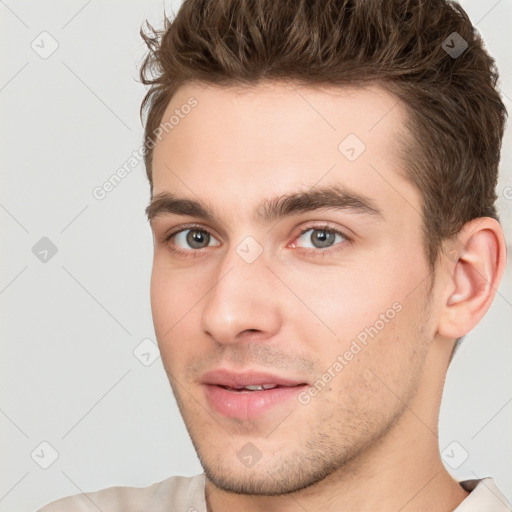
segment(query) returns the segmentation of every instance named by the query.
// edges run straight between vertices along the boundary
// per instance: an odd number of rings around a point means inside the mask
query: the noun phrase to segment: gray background
[[[142,162],[103,200],[95,199],[91,191],[105,182],[139,148],[143,130],[137,113],[145,89],[137,82],[138,68],[146,50],[137,32],[146,17],[160,28],[164,4],[158,0],[131,2],[124,0],[47,2],[0,0],[1,58],[0,84],[2,173],[0,195],[3,263],[0,268],[1,345],[0,372],[0,435],[2,450],[0,474],[0,511],[33,510],[58,497],[118,485],[145,486],[175,474],[191,475],[202,472],[174,401],[156,349],[149,300],[149,282],[152,259],[152,237],[143,211],[150,197]],[[510,381],[512,314],[512,274],[510,261],[493,306],[479,326],[468,335],[449,372],[442,409],[439,442],[445,460],[458,480],[492,475],[508,498],[512,499],[512,387]],[[512,30],[512,0],[467,0],[462,3],[484,37],[501,70],[503,92],[508,110],[512,113]],[[508,242],[512,240],[511,132],[509,128],[504,143],[499,205]],[[31,250],[39,241],[38,252],[49,250],[44,263]],[[181,3],[166,3],[168,15]],[[139,360],[133,353],[148,352],[152,354]],[[58,249],[53,255],[43,236]]]

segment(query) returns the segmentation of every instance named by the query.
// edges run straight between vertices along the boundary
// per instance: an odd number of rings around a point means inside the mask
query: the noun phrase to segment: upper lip
[[[234,387],[239,387],[255,385],[272,384],[283,386],[292,386],[305,384],[304,381],[284,378],[270,373],[254,371],[234,372],[224,369],[220,369],[207,372],[200,381],[204,384],[216,385]]]

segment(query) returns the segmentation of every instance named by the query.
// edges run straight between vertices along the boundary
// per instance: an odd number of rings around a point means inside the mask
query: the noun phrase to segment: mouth
[[[236,373],[225,370],[218,370],[206,374],[202,380],[207,402],[212,410],[225,417],[246,420],[253,419],[271,410],[277,408],[298,395],[308,384],[302,381],[289,379],[267,373],[253,372]]]

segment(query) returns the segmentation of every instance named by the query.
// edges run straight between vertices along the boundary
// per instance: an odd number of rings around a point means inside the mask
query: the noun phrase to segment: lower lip
[[[252,419],[289,400],[297,396],[307,385],[301,385],[286,387],[278,387],[271,389],[259,391],[231,391],[216,385],[205,385],[206,396],[210,407],[219,413],[229,418],[246,419]]]

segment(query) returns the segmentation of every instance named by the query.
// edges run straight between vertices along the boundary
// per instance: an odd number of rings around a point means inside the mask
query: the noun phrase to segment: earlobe
[[[449,284],[445,289],[446,293],[443,309],[440,316],[438,332],[442,336],[453,339],[463,336],[473,329],[483,317],[491,305],[504,272],[506,261],[506,247],[502,229],[498,221],[488,217],[474,219],[466,224],[456,238],[446,242],[445,254],[450,254],[450,262],[447,266],[449,274],[448,278]]]

